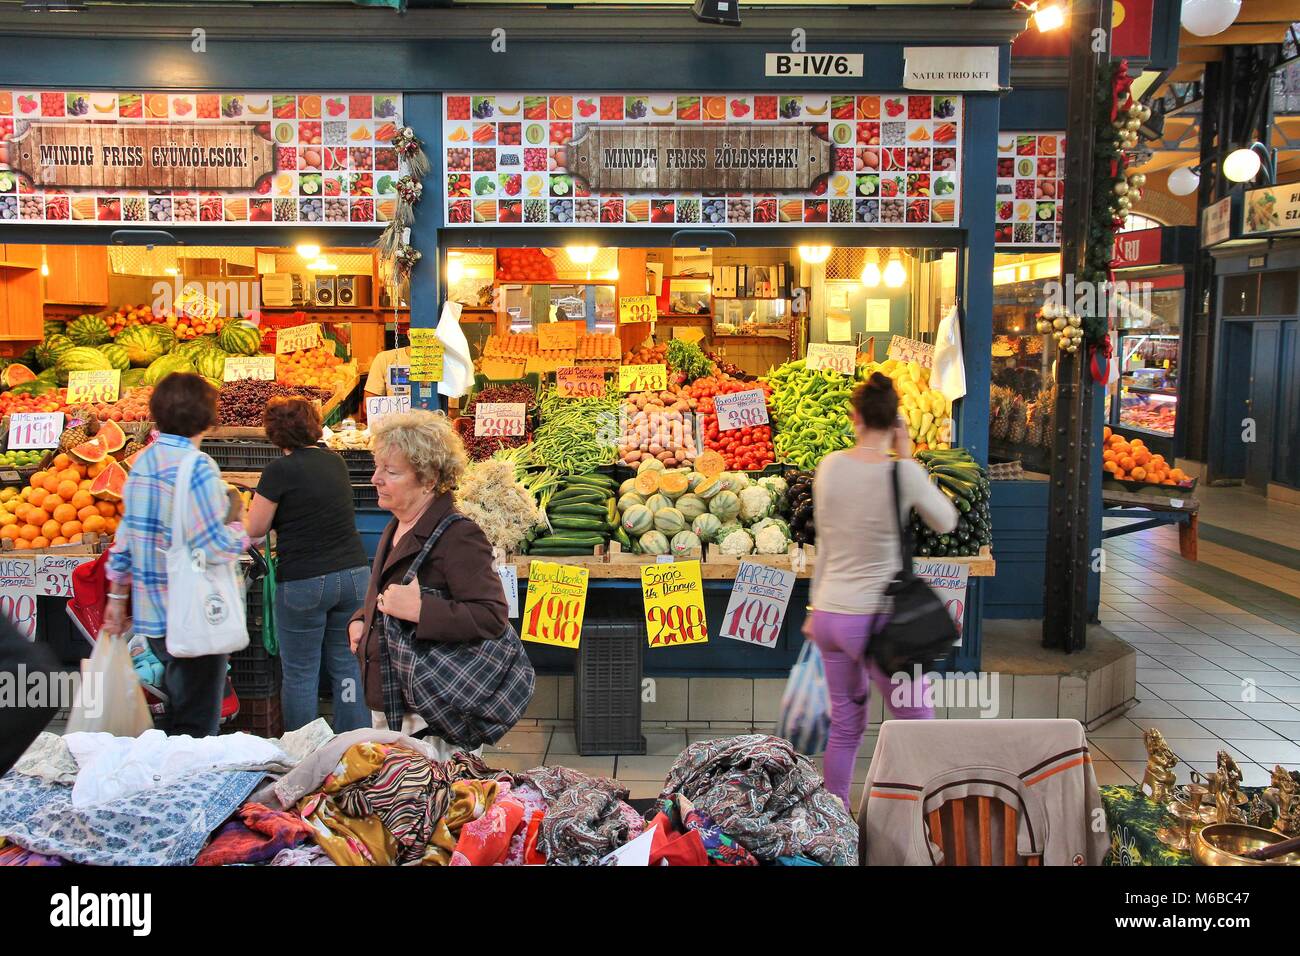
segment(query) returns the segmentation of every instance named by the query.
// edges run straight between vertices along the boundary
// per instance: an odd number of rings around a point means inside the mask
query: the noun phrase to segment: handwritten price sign
[[[10,417],[7,447],[11,450],[55,448],[64,429],[64,414],[59,412],[49,413],[29,413],[17,412]]]
[[[101,403],[110,404],[117,401],[120,388],[121,371],[117,369],[89,371],[72,371],[69,376],[68,393],[67,401],[69,405],[88,403]]]
[[[72,573],[79,565],[96,559],[92,557],[41,555],[37,557],[35,573],[37,593],[41,596],[58,597],[72,597]]]
[[[564,647],[577,650],[579,646],[587,592],[589,572],[587,568],[550,562],[532,561],[530,567],[521,638],[527,641]]]
[[[368,421],[373,423],[387,415],[409,412],[411,408],[410,398],[409,394],[399,396],[372,396],[366,398],[366,413]]]
[[[855,372],[857,351],[854,345],[834,345],[818,343],[808,345],[806,357],[806,367],[811,370],[829,369],[851,377]]]
[[[708,642],[708,633],[699,560],[693,560],[641,566],[641,580],[649,647],[657,647],[704,643]]]
[[[767,424],[769,420],[763,391],[756,389],[714,397],[714,407],[717,417],[719,431],[724,431]]]
[[[34,641],[37,622],[37,601],[36,562],[34,558],[2,558],[0,562],[0,613],[9,619],[23,636],[30,641]]]
[[[223,380],[227,382],[234,382],[244,380],[273,381],[276,376],[275,357],[269,356],[239,357],[232,356],[225,358]]]
[[[537,325],[538,346],[541,351],[561,350],[575,351],[577,345],[577,330],[572,322],[564,322],[544,323]]]
[[[922,368],[933,368],[934,345],[897,335],[893,335],[887,350],[887,358],[902,362],[916,361]]]
[[[623,392],[654,391],[661,391],[667,387],[667,366],[660,364],[655,365],[625,365],[619,367],[619,390]]]
[[[775,648],[797,576],[792,572],[742,560],[737,573],[725,615],[722,636],[768,648]]]
[[[928,584],[943,602],[953,619],[958,633],[958,639],[955,643],[960,644],[964,620],[969,568],[966,564],[936,560],[916,559],[913,565],[914,573]]]
[[[653,322],[658,318],[656,297],[648,295],[642,296],[619,297],[619,320],[620,324],[640,322]]]
[[[308,323],[308,324],[281,329],[277,333],[277,354],[282,354],[314,348],[322,342],[320,327],[318,323]]]
[[[604,369],[596,367],[565,367],[557,369],[557,395],[562,398],[577,398],[600,397],[605,394],[606,386]]]
[[[445,348],[436,338],[436,329],[410,329],[410,368],[409,377],[411,381],[424,382],[440,381],[443,375]]]
[[[518,585],[517,568],[512,564],[502,564],[496,569],[501,580],[508,606],[508,617],[513,620],[519,618]]]
[[[475,437],[516,437],[525,435],[525,403],[496,403],[478,402],[475,406]]]

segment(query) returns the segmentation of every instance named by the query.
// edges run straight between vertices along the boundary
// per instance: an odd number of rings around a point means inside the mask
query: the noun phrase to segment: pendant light
[[[878,262],[878,253],[874,250],[865,250],[865,257],[867,261],[861,274],[861,281],[863,286],[869,288],[876,288],[880,286],[882,279],[881,271]]]
[[[594,246],[567,246],[564,251],[575,264],[584,265],[589,265],[594,261],[598,253],[598,248]]]
[[[886,286],[890,288],[898,288],[904,285],[907,279],[907,271],[901,260],[899,251],[895,250],[884,271],[884,281]]]
[[[1190,167],[1181,167],[1170,174],[1167,181],[1168,192],[1176,196],[1184,196],[1189,195],[1197,190],[1200,184],[1200,174]]]
[[[831,246],[799,246],[799,252],[800,256],[803,261],[810,264],[817,264],[825,262],[829,256],[831,251]]]
[[[1243,147],[1235,150],[1228,154],[1223,161],[1222,169],[1224,177],[1232,182],[1239,183],[1249,182],[1255,179],[1259,172],[1262,164],[1261,157],[1253,147]]]
[[[1182,0],[1180,17],[1182,26],[1190,33],[1204,37],[1213,36],[1223,32],[1235,21],[1241,9],[1242,4],[1241,0]]]

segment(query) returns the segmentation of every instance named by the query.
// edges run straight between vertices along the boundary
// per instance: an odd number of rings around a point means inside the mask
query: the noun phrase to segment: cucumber
[[[562,492],[552,496],[550,500],[551,505],[579,503],[603,504],[610,497],[604,493],[583,491],[579,492]]]
[[[579,489],[588,489],[612,493],[617,490],[618,485],[611,480],[602,480],[582,478],[572,478],[565,481],[563,486],[564,490]]]
[[[931,476],[940,475],[946,475],[978,486],[982,476],[977,468],[952,465],[945,465],[933,467],[930,472]]]
[[[629,536],[620,524],[615,530],[614,539],[618,541],[624,551],[629,552],[633,551],[633,545]]]
[[[575,516],[550,516],[549,520],[552,528],[570,530],[583,530],[595,532],[606,531],[609,527],[608,523],[603,518],[594,518]]]
[[[581,548],[556,547],[552,548],[539,549],[535,548],[529,551],[529,554],[541,557],[592,556],[593,552],[590,548]]]
[[[939,474],[934,476],[937,483],[942,487],[947,487],[956,492],[969,501],[974,497],[976,491],[975,487],[969,483],[944,474]]]
[[[553,518],[557,516],[574,517],[587,517],[608,520],[608,508],[594,503],[566,503],[557,506],[553,502],[547,509],[547,515]]]

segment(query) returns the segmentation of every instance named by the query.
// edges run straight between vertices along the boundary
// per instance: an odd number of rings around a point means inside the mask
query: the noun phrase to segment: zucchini
[[[553,502],[547,509],[548,517],[583,517],[603,519],[608,519],[608,508],[594,503],[565,503],[557,506]]]
[[[960,496],[954,497],[954,502],[960,512],[965,513],[970,512],[972,506],[966,498]]]
[[[615,528],[614,539],[618,541],[625,552],[629,552],[633,551],[633,545],[631,539],[621,525]]]
[[[554,548],[536,549],[530,550],[529,554],[544,558],[549,557],[586,556],[591,556],[593,553],[591,548],[584,548],[555,547]]]
[[[938,474],[935,477],[937,483],[942,487],[947,487],[956,492],[969,501],[974,498],[976,491],[974,486],[966,482],[945,474]]]
[[[603,518],[596,518],[576,516],[565,516],[550,516],[549,520],[552,528],[570,530],[582,530],[596,532],[606,531],[609,527],[608,523]]]
[[[550,500],[550,504],[579,503],[585,503],[602,504],[611,496],[594,490],[575,490],[560,492],[552,496]]]
[[[611,480],[603,479],[571,478],[565,480],[563,486],[564,490],[577,489],[588,489],[613,493],[619,486]]]

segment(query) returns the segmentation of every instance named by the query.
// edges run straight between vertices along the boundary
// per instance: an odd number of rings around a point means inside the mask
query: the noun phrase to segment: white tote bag
[[[167,553],[168,593],[166,649],[175,658],[190,658],[236,652],[248,646],[244,592],[237,560],[215,563],[209,562],[201,548],[188,548],[185,538],[186,518],[191,507],[190,490],[193,472],[200,453],[196,451],[180,464],[173,490],[172,543]]]

